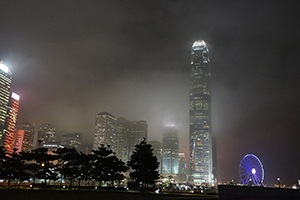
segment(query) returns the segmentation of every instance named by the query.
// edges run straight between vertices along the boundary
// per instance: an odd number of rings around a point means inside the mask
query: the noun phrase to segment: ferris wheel
[[[252,154],[246,154],[248,155],[244,156],[240,163],[239,168],[239,173],[241,181],[243,184],[252,185],[260,185],[263,183],[264,177],[264,171],[263,166],[259,158]]]

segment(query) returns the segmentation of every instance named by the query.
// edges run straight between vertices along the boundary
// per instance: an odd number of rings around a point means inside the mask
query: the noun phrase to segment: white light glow
[[[9,71],[8,67],[7,67],[2,63],[0,63],[0,69],[6,73],[10,72]]]
[[[256,172],[255,168],[252,168],[252,174],[256,174]]]
[[[197,40],[199,41],[195,41],[192,47],[199,46],[206,46],[206,42],[205,44],[204,40]]]
[[[172,123],[169,123],[164,126],[166,127],[178,127],[176,125]]]
[[[12,91],[12,96],[10,96],[14,99],[19,101],[20,100],[20,96],[17,94],[13,92]]]

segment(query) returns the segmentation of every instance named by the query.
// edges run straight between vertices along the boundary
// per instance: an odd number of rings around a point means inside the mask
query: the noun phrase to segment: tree
[[[93,164],[92,177],[97,181],[99,181],[99,191],[101,186],[103,181],[109,182],[108,181],[114,182],[112,181],[116,180],[121,180],[126,177],[121,173],[124,172],[128,169],[123,161],[122,161],[116,157],[114,153],[109,147],[103,145],[98,148],[98,150],[93,150],[92,161],[93,159]]]
[[[36,178],[45,180],[45,185],[47,180],[57,180],[57,174],[54,170],[55,166],[54,165],[51,161],[55,160],[56,158],[55,156],[48,154],[48,149],[46,148],[37,148],[39,149],[32,150],[30,153],[26,152],[22,152],[22,156],[28,163],[26,168],[30,173],[33,179],[33,182],[32,189],[34,188],[35,180]]]
[[[129,160],[127,164],[133,170],[130,174],[130,178],[134,180],[139,183],[142,182],[142,186],[145,187],[147,183],[148,184],[155,184],[156,179],[159,179],[159,175],[158,171],[159,163],[157,160],[157,157],[153,155],[153,152],[152,145],[147,143],[144,138],[144,140],[139,143],[139,144],[135,145],[135,149]]]
[[[81,167],[83,163],[82,160],[80,156],[81,154],[74,148],[61,148],[59,149],[58,149],[54,152],[53,153],[57,154],[59,159],[58,160],[60,164],[60,166],[58,169],[58,170],[60,173],[62,175],[67,179],[70,181],[69,189],[71,190],[72,188],[73,181],[80,176],[82,172],[81,171],[82,167]]]
[[[4,147],[0,148],[0,160],[1,158],[0,165],[0,170],[1,168],[0,175],[0,179],[5,179],[8,181],[8,185],[7,188],[11,187],[10,186],[10,183],[12,179],[19,179],[19,181],[18,188],[23,181],[29,178],[29,176],[26,172],[26,166],[21,156],[16,152],[16,148],[12,153],[6,153]]]
[[[91,155],[87,155],[83,153],[79,152],[80,153],[78,161],[78,169],[80,173],[79,172],[78,179],[79,183],[78,184],[78,190],[80,190],[80,187],[81,183],[83,180],[88,181],[91,179],[92,164],[92,160]]]
[[[16,149],[11,153],[7,153],[3,147],[1,147],[0,150],[0,160],[1,158],[0,165],[0,170],[1,168],[0,175],[0,179],[6,179],[8,182],[7,188],[11,187],[10,186],[10,183],[12,179],[19,179],[21,184],[24,180],[28,178],[28,176],[25,171],[25,164],[21,157],[16,151]]]

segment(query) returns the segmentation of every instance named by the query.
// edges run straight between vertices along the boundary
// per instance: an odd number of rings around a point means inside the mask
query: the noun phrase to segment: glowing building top
[[[11,74],[11,73],[6,65],[5,66],[3,61],[0,61],[0,68],[3,72]]]
[[[195,41],[192,47],[195,48],[193,47],[203,46],[207,47],[207,46],[204,40],[197,40],[199,41]]]

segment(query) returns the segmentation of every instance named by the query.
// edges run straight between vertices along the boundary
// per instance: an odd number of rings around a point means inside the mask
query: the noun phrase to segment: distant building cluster
[[[134,150],[136,144],[143,140],[148,138],[148,126],[146,120],[134,121],[130,121],[124,118],[125,117],[120,117],[117,119],[111,114],[107,112],[101,112],[96,115],[95,133],[93,147],[94,150],[98,149],[102,145],[109,145],[112,150],[116,153],[116,156],[126,162],[128,161],[131,155]]]

